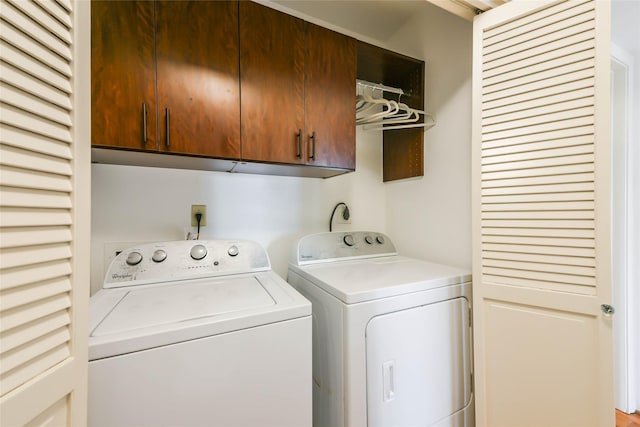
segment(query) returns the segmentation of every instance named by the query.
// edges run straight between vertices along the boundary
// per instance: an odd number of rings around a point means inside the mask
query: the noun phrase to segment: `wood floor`
[[[616,409],[616,427],[640,427],[640,415],[638,412],[630,415],[620,411]]]

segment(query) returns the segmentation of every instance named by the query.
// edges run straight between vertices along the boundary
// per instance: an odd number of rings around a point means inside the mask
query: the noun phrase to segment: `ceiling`
[[[378,40],[386,40],[407,23],[413,16],[436,6],[469,21],[478,13],[494,8],[510,0],[270,0],[271,3],[293,10],[307,16],[336,26],[346,30]],[[640,39],[638,23],[640,19],[640,0],[612,0],[612,38],[613,42],[631,52],[636,54],[640,53]]]
[[[296,11],[303,15],[331,24],[346,30],[378,40],[386,40],[407,23],[409,19],[423,11],[431,9],[435,6],[444,9],[469,21],[479,12],[488,10],[509,0],[269,0],[265,0],[277,6]]]

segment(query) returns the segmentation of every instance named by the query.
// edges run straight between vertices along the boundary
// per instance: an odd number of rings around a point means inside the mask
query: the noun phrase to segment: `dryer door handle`
[[[384,363],[382,367],[383,369],[383,401],[387,402],[395,399],[395,377],[395,360],[391,360]]]

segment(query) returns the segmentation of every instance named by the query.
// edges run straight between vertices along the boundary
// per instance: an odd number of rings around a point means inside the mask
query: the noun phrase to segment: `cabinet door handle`
[[[142,102],[142,109],[143,129],[143,143],[147,143],[148,138],[147,131],[147,108],[146,103]]]
[[[297,134],[297,158],[301,158],[302,144],[302,131],[300,128]]]
[[[170,147],[170,112],[169,108],[165,108],[166,118],[166,147]]]
[[[316,140],[316,135],[315,131],[313,131],[311,137],[311,153],[309,157],[311,160],[315,160],[315,156]]]

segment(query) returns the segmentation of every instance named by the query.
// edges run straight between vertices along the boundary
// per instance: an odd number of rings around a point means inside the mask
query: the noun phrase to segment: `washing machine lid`
[[[351,304],[447,286],[469,282],[471,278],[470,272],[463,269],[401,256],[386,256],[381,257],[316,264],[302,266],[290,265],[290,269],[347,304]]]
[[[310,315],[311,311],[310,303],[282,279],[273,272],[235,276],[213,279],[203,279],[171,282],[159,285],[138,286],[125,288],[103,289],[91,298],[90,320],[89,359],[92,360],[205,337]]]

